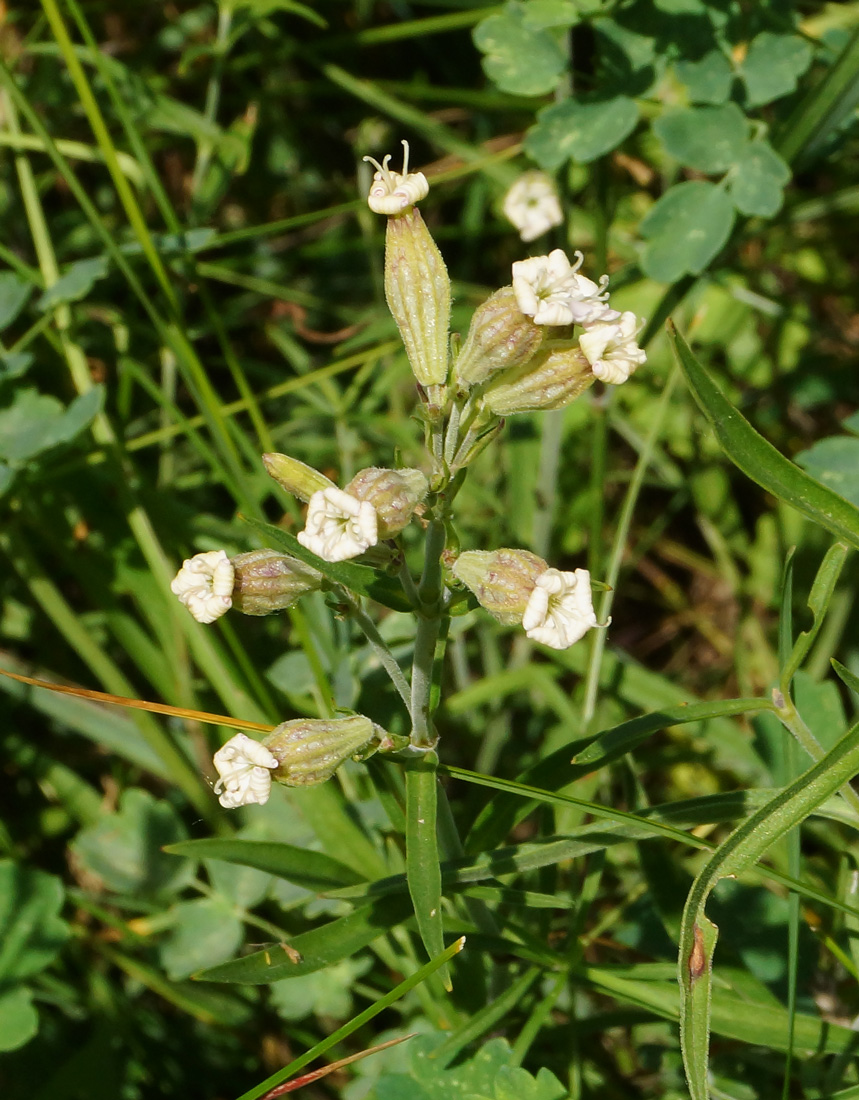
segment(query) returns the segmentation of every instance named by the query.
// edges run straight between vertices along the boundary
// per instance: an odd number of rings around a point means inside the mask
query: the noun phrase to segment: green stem
[[[418,591],[419,607],[412,670],[410,710],[412,718],[411,746],[425,751],[433,748],[437,740],[432,723],[432,691],[436,646],[440,631],[442,611],[441,554],[445,546],[446,532],[444,522],[434,518],[429,524],[426,537],[424,569]]]
[[[613,600],[614,590],[619,574],[634,511],[652,455],[664,421],[679,373],[675,367],[668,379],[653,417],[652,427],[640,454],[622,505],[605,581],[610,587],[604,594],[599,606],[599,622],[607,622]],[[587,670],[585,696],[582,714],[582,726],[585,730],[595,714],[601,660],[605,646],[606,630],[596,630],[593,634],[593,641]]]
[[[776,690],[773,694],[775,714],[782,723],[793,735],[800,745],[815,763],[821,760],[826,752],[804,721],[789,697],[784,697]],[[848,783],[838,791],[854,811],[859,812],[859,795]]]
[[[409,684],[398,662],[380,634],[374,622],[361,606],[359,601],[352,596],[347,590],[343,589],[339,597],[350,609],[353,617],[381,662],[407,709],[411,707],[410,689]]]

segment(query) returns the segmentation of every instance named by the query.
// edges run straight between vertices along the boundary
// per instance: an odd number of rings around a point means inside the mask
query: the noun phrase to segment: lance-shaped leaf
[[[750,478],[778,498],[796,509],[852,546],[859,548],[859,509],[800,469],[760,435],[725,397],[693,354],[687,343],[669,321],[668,333],[679,364],[693,395],[710,422],[721,446],[732,462]]]
[[[779,791],[763,806],[732,833],[713,855],[696,878],[688,896],[682,920],[678,966],[681,995],[681,1047],[692,1100],[708,1100],[708,1064],[712,1001],[712,963],[719,928],[706,917],[705,906],[710,894],[720,879],[737,875],[760,859],[772,845],[809,816],[817,807],[859,771],[859,726],[857,722],[830,752],[792,783]]]

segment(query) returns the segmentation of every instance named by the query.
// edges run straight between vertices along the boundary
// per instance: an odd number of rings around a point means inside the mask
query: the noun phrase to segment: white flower
[[[646,362],[646,353],[636,344],[636,338],[642,326],[633,312],[627,311],[621,314],[618,320],[601,320],[589,325],[579,339],[580,348],[591,365],[594,375],[604,382],[617,385],[625,382],[638,366]]]
[[[182,567],[171,583],[171,590],[188,609],[196,620],[202,623],[212,623],[231,608],[234,583],[234,568],[225,551],[218,550],[198,554],[184,561]]]
[[[602,275],[598,284],[577,272],[584,258],[580,252],[576,252],[577,263],[571,270],[571,288],[569,305],[575,323],[587,326],[599,321],[615,321],[622,315],[608,306],[608,292],[606,288],[609,280],[607,275]]]
[[[553,227],[562,223],[563,217],[559,200],[553,182],[547,174],[539,171],[525,172],[510,188],[503,199],[503,213],[518,231],[522,240],[526,242],[533,240]]]
[[[571,304],[574,287],[575,273],[581,261],[573,268],[563,250],[555,249],[547,256],[534,257],[523,261],[514,262],[512,266],[512,283],[519,308],[522,313],[532,317],[536,325],[571,325],[575,319]]]
[[[556,649],[564,649],[574,644],[591,628],[598,625],[593,608],[589,572],[583,569],[567,572],[549,568],[538,577],[522,619],[522,625],[528,637]]]
[[[305,529],[296,536],[300,543],[328,562],[342,561],[359,555],[378,542],[377,515],[372,503],[361,501],[341,489],[334,487],[314,492],[309,501]]]
[[[279,761],[264,745],[243,733],[239,733],[226,742],[214,755],[213,762],[220,777],[213,788],[222,806],[229,809],[251,804],[263,804],[268,801],[272,782],[271,771],[278,767]]]
[[[385,156],[381,165],[373,158],[366,155],[363,159],[374,165],[376,170],[367,201],[372,211],[387,215],[398,215],[427,195],[429,188],[428,182],[422,172],[408,173],[409,146],[407,141],[403,140],[404,154],[403,173],[397,173],[390,170],[388,164],[391,158],[390,154]]]

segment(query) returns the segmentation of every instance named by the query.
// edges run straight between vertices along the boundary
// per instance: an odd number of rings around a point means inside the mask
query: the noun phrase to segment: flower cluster
[[[632,312],[621,312],[610,306],[606,274],[594,281],[582,274],[583,256],[576,252],[572,263],[561,249],[513,263],[511,284],[499,289],[477,308],[461,347],[450,331],[450,279],[437,246],[415,205],[429,192],[425,174],[409,171],[407,143],[401,173],[368,157],[376,170],[368,199],[371,209],[386,216],[385,293],[419,390],[429,473],[416,468],[367,467],[342,486],[299,460],[283,454],[264,454],[262,464],[278,485],[308,507],[292,556],[267,547],[230,557],[222,550],[208,550],[186,560],[170,587],[197,620],[210,624],[231,608],[253,616],[286,610],[305,594],[325,588],[362,627],[408,709],[412,724],[410,740],[386,733],[365,716],[285,721],[260,742],[239,733],[214,754],[219,801],[227,808],[267,802],[273,780],[290,787],[325,782],[346,759],[409,746],[423,753],[435,745],[431,688],[442,621],[467,587],[482,607],[502,623],[520,626],[529,638],[555,649],[567,649],[598,625],[588,570],[561,571],[528,550],[506,548],[458,552],[451,507],[468,464],[498,436],[508,415],[565,407],[597,380],[614,385],[625,382],[646,359],[636,340],[642,325]],[[341,577],[363,575],[325,566],[364,555],[364,572],[396,564],[382,583],[360,588],[364,594],[388,591],[397,567],[403,590],[388,607],[412,606],[417,624],[411,682]],[[532,240],[561,221],[560,205],[549,177],[534,171],[523,176],[507,195],[503,207],[525,240]],[[419,582],[412,577],[397,539],[417,517],[426,533],[426,557]]]

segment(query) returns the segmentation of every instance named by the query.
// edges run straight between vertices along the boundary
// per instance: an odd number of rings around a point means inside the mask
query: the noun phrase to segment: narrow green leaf
[[[653,734],[671,726],[702,722],[722,717],[773,708],[769,700],[742,699],[736,700],[695,703],[663,708],[653,713],[643,715],[601,732],[587,741],[564,746],[519,776],[520,782],[551,791],[557,791],[615,761],[641,744]],[[521,793],[506,793],[499,790],[478,816],[467,839],[467,848],[471,851],[484,851],[500,843],[512,827],[533,810],[537,802],[523,801]]]
[[[859,677],[849,669],[838,661],[833,658],[831,662],[833,669],[845,685],[856,693],[859,693]]]
[[[823,800],[833,794],[859,771],[859,726],[857,722],[830,752],[792,783],[778,792],[745,822],[737,828],[717,850],[696,878],[688,896],[682,920],[678,966],[681,992],[681,1046],[692,1100],[708,1100],[709,1035],[711,1026],[712,964],[718,929],[705,915],[707,898],[720,879],[739,874],[760,859],[770,846],[807,818]]]
[[[348,562],[329,563],[325,561],[299,543],[295,536],[278,527],[244,515],[242,520],[263,537],[272,548],[281,550],[315,568],[330,580],[342,585],[351,591],[372,599],[386,607],[398,611],[410,611],[411,607],[399,583],[367,566]]]
[[[782,1004],[751,999],[742,989],[733,991],[730,980],[716,976],[713,985],[711,1029],[718,1035],[782,1051],[787,1049],[789,1038],[789,1016]],[[661,971],[653,970],[653,978],[636,967],[606,967],[586,967],[582,975],[589,984],[623,1002],[648,1009],[670,1020],[679,1018],[678,990],[674,980],[664,980]],[[806,1056],[823,1051],[832,1053],[851,1050],[855,1042],[855,1034],[849,1028],[798,1012],[795,1018],[795,1047]]]
[[[296,936],[290,941],[289,948],[278,945],[199,972],[193,976],[196,980],[249,984],[263,984],[314,972],[353,955],[409,917],[412,911],[411,899],[401,895],[384,898],[329,923]],[[293,962],[294,952],[298,952],[299,958]]]
[[[437,832],[437,770],[438,760],[435,753],[428,752],[421,759],[408,762],[406,769],[406,869],[408,886],[419,931],[428,954],[431,959],[443,950],[442,882]],[[451,989],[449,976],[445,967],[439,972],[447,990]]]
[[[859,548],[859,510],[841,497],[812,478],[780,453],[751,426],[724,396],[698,361],[683,338],[669,321],[668,334],[683,374],[697,402],[711,423],[718,441],[732,462],[750,478],[778,498],[853,546]]]
[[[205,838],[172,844],[164,848],[165,852],[194,859],[216,859],[258,869],[285,879],[309,890],[324,891],[362,882],[362,876],[350,867],[323,853],[308,850],[282,842],[259,841],[244,839]]]
[[[777,135],[774,144],[777,151],[790,165],[800,160],[809,161],[825,147],[831,136],[851,114],[859,101],[859,28],[857,28],[835,64],[824,77],[799,104]]]
[[[847,556],[848,548],[841,543],[835,543],[827,552],[818,570],[809,595],[808,606],[814,616],[811,629],[800,633],[793,645],[792,651],[783,669],[780,680],[782,694],[788,693],[791,680],[809,652],[821,628],[839,577]]]

